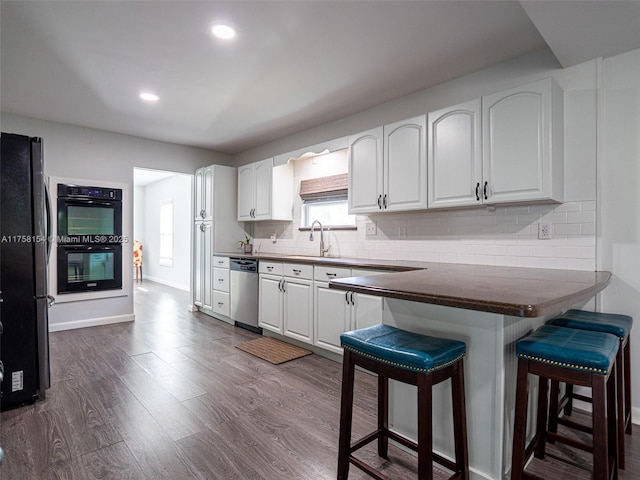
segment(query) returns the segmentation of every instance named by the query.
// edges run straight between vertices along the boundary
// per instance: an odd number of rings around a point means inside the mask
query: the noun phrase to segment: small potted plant
[[[245,239],[239,241],[240,246],[243,251],[243,253],[250,254],[252,253],[252,249],[253,245],[249,242],[251,241],[249,237],[245,233]]]

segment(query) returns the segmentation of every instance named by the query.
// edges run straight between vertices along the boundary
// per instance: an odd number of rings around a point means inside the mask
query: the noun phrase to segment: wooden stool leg
[[[608,479],[608,461],[610,444],[607,432],[607,409],[605,375],[592,374],[592,397],[593,401],[592,410],[593,434],[593,479]],[[612,370],[612,375],[616,375]],[[613,413],[615,417],[615,407]]]
[[[463,361],[461,358],[456,372],[452,379],[452,398],[454,425],[455,455],[455,461],[457,468],[461,473],[460,480],[469,480],[469,464],[467,446],[468,443],[466,417],[466,404],[464,382],[464,366]]]
[[[433,476],[432,415],[432,374],[419,375],[418,384],[418,480],[433,480]]]
[[[378,374],[378,428],[379,432],[378,437],[378,455],[384,458],[388,458],[388,434],[387,436],[388,428],[388,378],[382,374]]]
[[[625,469],[625,432],[624,434],[625,426],[624,400],[623,365],[623,347],[621,343],[616,356],[615,377],[617,416],[617,443],[618,465],[619,469]]]
[[[630,435],[632,434],[631,409],[631,361],[630,348],[631,342],[629,333],[624,350],[624,357],[623,361],[624,365],[624,380],[618,380],[624,383],[624,407],[625,411],[624,416],[626,428],[625,433]]]
[[[352,422],[354,387],[354,366],[350,350],[344,350],[341,401],[341,409],[339,439],[338,466],[337,480],[345,480],[348,478],[349,466],[349,459],[348,461],[351,439]]]
[[[544,458],[546,445],[547,422],[548,408],[548,403],[547,399],[548,391],[548,386],[549,380],[543,377],[539,377],[538,406],[536,428],[536,436],[537,440],[535,450],[535,456],[540,459]]]
[[[549,399],[549,420],[548,429],[550,432],[557,433],[558,426],[559,404],[559,397],[560,387],[559,389],[560,382],[556,380],[551,380],[551,383]]]
[[[528,396],[529,394],[528,381],[528,360],[519,357],[518,365],[514,420],[513,444],[512,457],[511,480],[522,480],[525,463],[526,431],[527,421]]]
[[[615,367],[610,375],[606,385],[607,393],[607,419],[608,441],[608,478],[612,478],[609,473],[613,467],[613,479],[616,480],[618,477],[618,468],[620,468],[619,460],[621,451],[617,443],[620,433],[624,437],[624,432],[616,432],[619,427],[619,422],[616,421],[616,410],[620,403],[617,397],[617,384],[622,382],[617,375],[617,370]],[[624,450],[621,455],[624,457]]]
[[[571,416],[572,412],[573,400],[573,392],[574,388],[573,384],[566,384],[565,387],[565,395],[567,399],[567,402],[565,407],[564,408],[564,415],[567,416]]]

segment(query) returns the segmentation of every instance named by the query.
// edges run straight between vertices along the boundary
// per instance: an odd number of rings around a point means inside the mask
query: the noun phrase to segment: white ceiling
[[[4,112],[233,153],[348,115],[380,103],[454,78],[544,47],[551,48],[562,67],[640,47],[640,1],[378,1],[1,1],[0,104]],[[221,42],[208,34],[211,24],[222,21],[235,27],[239,35],[230,42]],[[151,106],[136,98],[141,89],[154,90],[162,99]]]

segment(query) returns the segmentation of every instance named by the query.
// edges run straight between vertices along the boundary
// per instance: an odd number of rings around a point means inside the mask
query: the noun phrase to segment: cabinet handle
[[[300,269],[293,269],[294,274],[296,275],[300,275],[301,271]]]
[[[282,292],[285,293],[286,293],[286,282],[283,278],[282,280]]]
[[[385,210],[387,207],[387,194],[385,194],[383,200],[383,204]]]
[[[326,276],[330,278],[334,278],[338,275],[335,273],[328,273],[327,271]]]
[[[488,183],[486,180],[484,183],[483,194],[484,192],[484,199],[487,200],[488,198],[487,193],[487,189]]]
[[[219,307],[220,306],[223,306],[224,304],[224,302],[218,302]]]
[[[200,231],[203,232],[205,231],[205,228],[204,223],[200,225]]]
[[[479,181],[476,185],[475,193],[477,202],[478,201],[480,201],[479,192],[480,183]]]
[[[345,300],[347,305],[349,305],[349,293],[347,290],[345,293]]]
[[[201,218],[205,218],[205,211],[203,208],[200,212],[200,214]]]
[[[351,293],[350,291],[350,303],[351,305],[355,305],[354,300],[354,293],[356,293],[352,291]]]
[[[379,209],[382,209],[382,195],[379,195],[377,202]]]
[[[217,279],[219,282],[223,282],[225,280],[223,278],[219,278]]]
[[[272,271],[274,267],[272,266],[268,266],[266,267],[268,271]]]

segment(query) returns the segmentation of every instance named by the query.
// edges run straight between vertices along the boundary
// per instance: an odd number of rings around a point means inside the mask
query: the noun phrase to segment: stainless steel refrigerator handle
[[[48,307],[55,305],[56,301],[55,297],[50,295],[47,295]]]
[[[46,222],[46,226],[45,239],[47,247],[47,263],[49,262],[52,246],[52,214],[50,200],[50,195],[49,191],[48,182],[45,180],[44,184],[45,188],[45,200]]]

